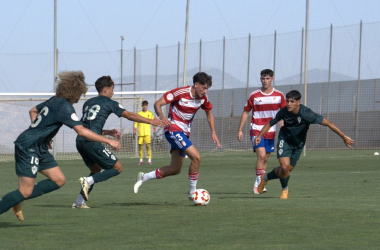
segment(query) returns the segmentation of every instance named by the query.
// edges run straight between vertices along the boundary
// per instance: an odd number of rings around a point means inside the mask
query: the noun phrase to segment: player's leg
[[[146,146],[147,153],[148,159],[148,165],[151,165],[152,152],[151,145],[151,136],[149,135],[144,137],[144,142]]]
[[[142,165],[143,163],[143,152],[144,140],[144,136],[138,136],[138,140],[139,152],[140,161],[139,161],[138,165]]]
[[[85,202],[84,194],[82,190],[82,188],[75,202],[73,203],[72,208],[85,208],[85,209],[89,208]],[[92,176],[97,173],[101,172],[102,169],[101,168],[97,163],[95,163],[91,165],[90,170],[91,171],[89,175],[90,176]],[[93,190],[94,184],[90,186],[88,190],[88,196],[92,190]]]
[[[190,196],[196,189],[196,187],[199,175],[199,169],[201,160],[201,156],[199,152],[194,146],[191,146],[185,150],[184,153],[190,158],[191,162],[189,168],[188,176],[189,182],[189,199],[191,198]]]
[[[297,163],[301,155],[303,148],[291,147],[290,147],[292,151],[290,157],[283,158],[279,158],[280,164],[280,169],[278,170],[278,174],[282,188],[282,192],[280,196],[280,199],[287,199],[288,197],[288,184],[290,176],[290,172],[293,170]]]
[[[26,198],[30,196],[33,190],[35,182],[35,178],[28,177],[24,176],[19,176],[18,179],[19,185],[18,189],[15,190],[7,194],[0,199],[0,214],[1,214],[7,211],[11,208],[14,207],[14,212],[21,222],[24,220],[21,208],[21,202],[25,200]]]
[[[270,153],[267,154],[265,148],[266,147],[258,147],[260,148],[255,148],[256,156],[257,154],[256,167],[256,177],[253,189],[254,194],[258,194],[258,187],[261,181],[261,175],[266,173],[265,172],[266,166],[268,158]]]
[[[81,188],[84,196],[85,200],[88,200],[88,193],[91,186],[95,183],[105,181],[115,176],[119,175],[122,171],[122,166],[120,162],[112,152],[106,148],[100,143],[96,142],[87,142],[84,146],[84,150],[86,154],[91,160],[99,165],[104,171],[95,174],[91,176],[86,177],[82,177],[79,179]]]

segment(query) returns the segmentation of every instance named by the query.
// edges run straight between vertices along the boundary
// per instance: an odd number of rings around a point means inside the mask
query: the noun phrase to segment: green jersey
[[[15,142],[14,141],[15,145],[22,149],[26,150],[32,147],[35,149],[44,150],[48,150],[47,145],[58,132],[60,128],[63,124],[71,128],[82,124],[77,116],[73,107],[69,101],[63,98],[59,98],[54,96],[48,100],[39,104],[36,106],[38,113],[37,117],[32,123],[29,128],[19,135]]]
[[[277,113],[275,118],[274,118],[269,122],[272,127],[274,125],[281,120],[283,120],[285,124],[281,128],[278,136],[279,140],[284,140],[289,143],[299,148],[303,148],[306,142],[307,132],[309,128],[310,124],[322,124],[323,117],[313,112],[312,110],[301,104],[298,114],[293,114],[287,110],[287,107],[283,108]]]
[[[100,135],[101,135],[105,123],[109,115],[113,113],[120,117],[125,110],[119,103],[105,96],[97,96],[86,101],[83,106],[83,115],[81,119],[83,126],[87,128]],[[77,140],[86,140],[86,139],[77,135]]]

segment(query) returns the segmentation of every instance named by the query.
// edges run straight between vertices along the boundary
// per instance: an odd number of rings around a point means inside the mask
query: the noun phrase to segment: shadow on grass
[[[161,204],[145,203],[146,202],[139,203],[133,202],[135,203],[113,203],[105,204],[103,205],[110,206],[152,206],[163,205]]]
[[[40,225],[25,224],[22,222],[17,222],[13,223],[7,222],[0,222],[0,228],[9,228],[26,227],[31,227],[38,226]]]
[[[71,205],[61,205],[55,204],[57,205],[36,205],[34,206],[39,207],[54,208],[71,208]]]
[[[229,197],[215,197],[218,199],[274,199],[274,198],[278,199],[278,197],[274,197],[260,196],[261,197],[253,196],[235,196],[231,197],[231,196]]]

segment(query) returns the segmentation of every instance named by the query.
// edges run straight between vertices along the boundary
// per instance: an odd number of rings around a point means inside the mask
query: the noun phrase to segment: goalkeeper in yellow
[[[141,123],[135,122],[134,124],[133,135],[135,138],[136,134],[136,128],[138,128],[138,136],[139,154],[140,160],[138,164],[138,165],[142,165],[143,163],[143,149],[144,144],[145,142],[147,151],[148,159],[148,165],[151,165],[152,152],[151,147],[151,124]],[[138,114],[146,118],[150,119],[154,119],[154,116],[152,112],[147,109],[148,107],[148,101],[144,100],[142,103],[142,111],[138,112]],[[156,129],[153,125],[153,133],[155,137]]]

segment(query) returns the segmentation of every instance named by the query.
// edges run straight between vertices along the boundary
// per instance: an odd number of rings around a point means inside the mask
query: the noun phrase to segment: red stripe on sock
[[[157,170],[155,171],[156,177],[157,179],[164,178],[160,172],[159,169],[155,169]]]
[[[189,174],[188,176],[189,180],[198,180],[199,174],[199,172],[197,172],[193,174]]]
[[[260,176],[261,174],[265,173],[265,170],[263,169],[256,169],[256,176]]]

